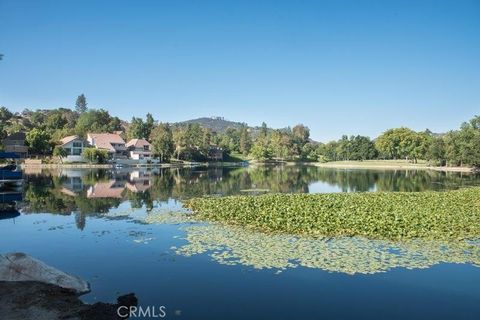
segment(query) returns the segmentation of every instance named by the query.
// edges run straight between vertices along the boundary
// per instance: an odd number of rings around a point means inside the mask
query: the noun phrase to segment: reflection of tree
[[[59,214],[70,214],[75,211],[77,224],[81,228],[85,226],[85,215],[100,215],[106,213],[113,207],[117,207],[124,200],[130,201],[132,208],[146,208],[148,212],[153,209],[155,201],[166,201],[170,199],[182,200],[207,195],[231,195],[250,190],[266,190],[277,193],[304,193],[309,191],[309,185],[315,182],[324,182],[345,192],[376,191],[414,191],[452,189],[464,186],[479,184],[479,176],[451,172],[388,170],[339,170],[309,166],[261,166],[259,167],[237,168],[220,167],[212,168],[189,168],[159,169],[152,171],[145,171],[133,178],[130,171],[122,172],[114,172],[107,170],[78,170],[72,173],[48,172],[37,175],[26,175],[23,211],[28,213],[45,212]],[[114,180],[115,189],[129,184],[140,187],[127,189],[121,194],[121,198],[87,198],[87,189],[99,183],[106,183]]]
[[[63,184],[66,179],[64,176],[53,176],[50,174],[27,176],[27,181],[24,187],[24,198],[25,202],[21,210],[26,213],[37,213],[70,214],[74,212],[76,224],[79,229],[83,229],[85,225],[85,215],[97,215],[108,212],[113,207],[118,207],[122,200],[105,198],[87,199],[86,194],[87,183],[85,183],[82,192],[74,196],[69,195],[62,192]],[[85,181],[94,182],[99,181],[104,178],[103,174],[98,175],[99,180],[93,179],[97,175],[87,174]]]
[[[268,234],[246,230],[240,227],[225,226],[218,224],[203,224],[190,225],[185,227],[187,243],[176,250],[177,254],[188,256],[199,254],[207,254],[218,263],[230,265],[243,265],[259,269],[285,269],[300,266],[350,274],[360,273],[369,274],[388,271],[393,268],[400,267],[411,269],[426,268],[439,263],[469,263],[480,267],[480,239],[474,242],[470,241],[445,242],[425,240],[412,240],[401,242],[392,242],[353,237],[329,239],[319,239],[299,237],[277,234]],[[175,215],[162,213],[148,216],[146,223],[170,223],[193,222],[184,214]]]
[[[76,212],[75,215],[75,222],[78,229],[83,230],[85,227],[86,222],[86,218],[85,214],[84,214],[80,212]]]
[[[131,208],[138,209],[143,208],[141,207],[145,206],[147,211],[151,211],[153,208],[153,201],[149,190],[148,190],[141,192],[133,192],[128,190],[126,194],[126,198],[130,201]]]

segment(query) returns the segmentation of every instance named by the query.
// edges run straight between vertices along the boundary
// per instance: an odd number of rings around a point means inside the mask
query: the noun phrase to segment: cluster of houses
[[[88,133],[86,139],[83,138],[76,135],[63,138],[60,142],[60,147],[66,151],[66,155],[63,161],[72,162],[80,162],[85,161],[81,155],[84,149],[91,147],[107,151],[110,160],[127,160],[129,159],[144,162],[152,160],[152,146],[146,139],[132,139],[126,143],[118,133]]]
[[[116,160],[120,159],[127,160],[152,160],[152,146],[146,139],[132,139],[126,143],[119,133],[115,133],[88,133],[86,139],[76,135],[68,136],[60,140],[59,146],[65,150],[66,154],[63,160],[66,162],[82,162],[86,161],[82,156],[83,149],[92,147],[103,150],[106,150],[109,155],[109,159]],[[22,158],[29,158],[28,148],[25,143],[26,135],[22,132],[18,132],[7,136],[3,141],[5,152],[13,152],[18,154]]]
[[[121,132],[114,133],[88,133],[86,139],[76,135],[68,136],[60,140],[59,146],[65,150],[66,154],[62,161],[67,162],[87,162],[82,156],[83,149],[92,147],[107,151],[109,159],[128,164],[131,163],[145,163],[149,162],[154,163],[159,161],[152,158],[152,146],[146,139],[132,139],[126,143],[120,134]],[[23,158],[28,158],[28,148],[25,144],[26,135],[22,132],[18,132],[6,137],[3,142],[4,146],[6,152],[14,152],[18,154]],[[219,148],[212,148],[209,153],[210,160],[223,161],[223,151]]]

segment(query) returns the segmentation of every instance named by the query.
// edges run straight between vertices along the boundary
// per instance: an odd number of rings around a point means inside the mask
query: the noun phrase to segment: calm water
[[[8,196],[18,200],[17,207],[21,213],[18,217],[0,220],[0,252],[23,251],[67,272],[78,275],[91,283],[92,292],[82,297],[86,302],[113,301],[120,294],[135,292],[142,306],[167,306],[167,319],[480,319],[480,241],[445,243],[423,240],[395,243],[368,240],[360,238],[314,239],[255,233],[236,228],[193,221],[181,207],[182,200],[203,195],[257,194],[267,192],[332,192],[445,190],[480,184],[480,176],[424,171],[387,171],[341,170],[306,167],[271,167],[267,168],[216,168],[174,169],[150,171],[97,171],[76,170],[27,172],[27,181],[22,192]]]

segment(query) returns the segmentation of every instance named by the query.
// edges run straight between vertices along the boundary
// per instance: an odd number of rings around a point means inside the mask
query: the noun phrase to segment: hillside
[[[220,133],[224,133],[227,128],[233,128],[237,129],[243,126],[249,126],[245,123],[243,123],[226,120],[222,117],[203,117],[195,119],[174,123],[173,125],[181,126],[185,126],[189,124],[199,124],[200,126],[208,128],[215,132]]]

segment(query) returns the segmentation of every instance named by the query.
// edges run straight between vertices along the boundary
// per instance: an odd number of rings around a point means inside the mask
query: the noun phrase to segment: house
[[[22,158],[26,158],[28,155],[28,147],[25,145],[26,135],[24,132],[18,132],[12,134],[8,136],[3,140],[4,150],[6,152],[12,152],[16,153]]]
[[[131,139],[126,145],[126,147],[129,153],[130,158],[136,160],[150,159],[152,155],[152,146],[147,140],[143,139]]]
[[[125,142],[119,134],[113,133],[87,133],[87,141],[93,146],[98,149],[106,150],[108,153],[110,158],[115,159],[122,159],[126,158],[127,152],[126,145],[125,147]]]
[[[73,136],[68,136],[60,140],[60,147],[66,151],[66,156],[61,158],[63,161],[72,162],[84,162],[85,160],[81,155],[84,149],[89,146],[88,142],[84,139],[76,135],[71,135]]]
[[[208,150],[208,159],[214,161],[223,161],[223,149],[219,147],[215,146],[211,146]]]

